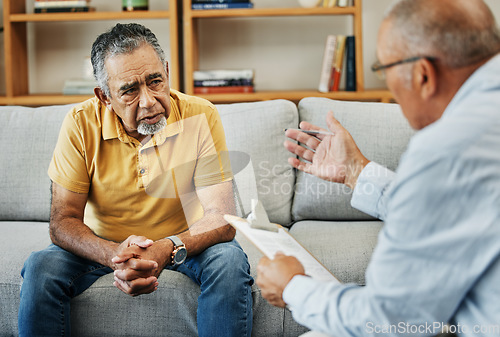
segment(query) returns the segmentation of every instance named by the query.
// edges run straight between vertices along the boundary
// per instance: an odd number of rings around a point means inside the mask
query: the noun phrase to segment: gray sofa
[[[238,203],[241,214],[248,212],[251,197],[258,196],[268,212],[271,221],[290,227],[290,232],[343,282],[364,283],[364,273],[374,247],[382,223],[350,207],[351,191],[342,185],[325,182],[292,169],[287,163],[288,153],[283,146],[285,128],[297,128],[300,121],[305,120],[324,126],[326,114],[330,109],[351,133],[363,153],[369,158],[394,170],[412,132],[396,104],[344,102],[320,98],[305,98],[297,105],[285,100],[218,105],[226,133],[227,143],[235,164]],[[0,231],[1,235],[0,256],[0,336],[17,336],[17,315],[22,264],[31,252],[45,248],[49,243],[48,227],[50,196],[47,169],[63,118],[70,106],[51,106],[36,108],[7,106],[0,108],[0,141],[3,147],[0,153]],[[77,336],[196,336],[196,310],[199,288],[187,277],[176,272],[164,271],[159,278],[159,290],[152,294],[132,298],[113,287],[113,275],[104,276],[81,295],[72,300],[72,333]],[[261,296],[258,286],[253,285],[254,336],[297,336],[308,330],[295,322],[289,311],[270,306]],[[249,257],[254,278],[261,254],[238,234],[238,239]]]

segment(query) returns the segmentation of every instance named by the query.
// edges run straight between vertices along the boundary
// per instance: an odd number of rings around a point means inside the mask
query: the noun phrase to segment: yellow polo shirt
[[[155,240],[184,231],[203,216],[203,209],[196,195],[196,187],[208,186],[230,180],[232,176],[222,123],[215,107],[208,101],[171,90],[171,110],[166,127],[156,134],[140,142],[126,133],[117,115],[109,110],[95,97],[76,106],[69,112],[64,120],[48,172],[52,181],[69,190],[78,193],[89,193],[84,222],[100,237],[119,242],[131,235],[142,235]]]

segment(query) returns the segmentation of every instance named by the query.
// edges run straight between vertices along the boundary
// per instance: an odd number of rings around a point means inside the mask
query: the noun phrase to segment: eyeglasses
[[[437,58],[434,57],[422,56],[414,56],[416,57],[412,57],[394,62],[387,64],[383,65],[379,62],[381,61],[377,61],[372,65],[371,69],[377,76],[380,80],[385,80],[386,77],[385,70],[392,67],[397,65],[409,63],[417,61],[421,59],[426,59],[432,61],[433,61]]]

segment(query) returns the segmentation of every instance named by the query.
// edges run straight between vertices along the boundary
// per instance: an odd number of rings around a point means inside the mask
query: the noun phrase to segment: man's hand
[[[281,253],[277,253],[273,261],[264,256],[260,261],[257,267],[257,277],[256,284],[260,287],[262,296],[271,304],[278,307],[285,307],[286,305],[282,297],[284,289],[295,275],[305,275],[305,271],[301,263],[294,257],[285,255]]]
[[[164,246],[169,243],[159,241],[155,242],[144,237],[136,236],[130,236],[118,247],[116,256],[112,260],[115,267],[114,275],[115,279],[114,285],[127,294],[134,296],[150,293],[156,290],[158,285],[157,278],[165,266],[169,261],[169,249]],[[170,252],[173,245],[170,244]]]
[[[284,144],[287,149],[307,162],[301,161],[296,158],[289,158],[289,163],[294,167],[307,173],[312,174],[322,179],[333,182],[344,183],[352,189],[355,187],[357,179],[362,170],[370,162],[361,153],[349,132],[333,117],[333,113],[329,112],[326,119],[328,127],[335,135],[320,135],[314,136],[295,130],[286,130],[286,136],[297,141],[305,146],[288,141]],[[326,131],[318,127],[307,122],[301,122],[300,127],[303,130]]]

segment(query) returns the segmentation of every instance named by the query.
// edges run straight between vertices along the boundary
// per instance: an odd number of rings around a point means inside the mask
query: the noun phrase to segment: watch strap
[[[184,244],[181,239],[174,235],[175,236],[170,236],[166,238],[170,240],[173,242],[174,246],[174,248],[176,248],[180,246],[184,246]]]

